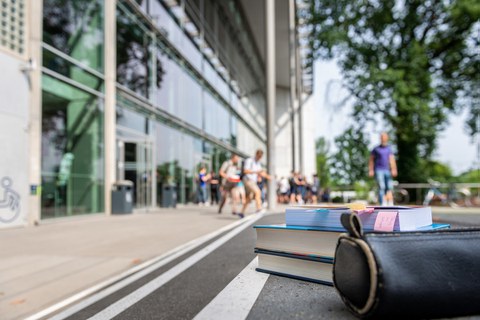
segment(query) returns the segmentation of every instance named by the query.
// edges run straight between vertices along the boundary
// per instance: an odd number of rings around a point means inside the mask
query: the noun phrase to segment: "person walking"
[[[317,174],[313,174],[313,178],[311,183],[309,187],[310,195],[310,200],[312,204],[317,204],[318,200],[318,196],[320,187],[320,180]]]
[[[305,187],[306,183],[304,178],[302,174],[298,173],[296,173],[296,175],[294,177],[294,182],[296,190],[296,199],[297,203],[301,205],[305,203],[304,198],[305,200]]]
[[[197,184],[198,182],[197,189],[197,203],[202,206],[203,205],[208,205],[207,198],[207,181],[209,180],[210,176],[211,175],[208,175],[205,167],[201,167],[197,178]]]
[[[288,204],[292,205],[296,203],[297,188],[297,184],[296,182],[298,181],[297,177],[298,173],[292,170],[291,175],[289,178],[290,192],[290,203]]]
[[[219,174],[222,180],[221,193],[222,196],[220,201],[218,213],[222,213],[223,206],[224,206],[226,201],[229,196],[233,199],[232,191],[237,185],[240,180],[240,176],[238,174],[240,168],[238,167],[239,157],[238,155],[232,153],[231,158],[223,163],[220,169]],[[237,214],[236,207],[236,201],[232,201],[232,214]]]
[[[289,195],[290,187],[288,179],[286,177],[282,177],[279,182],[279,202],[285,204],[287,204],[289,201]]]
[[[383,132],[380,136],[381,144],[372,150],[369,160],[369,177],[375,177],[378,187],[378,197],[380,205],[393,206],[393,184],[392,177],[397,177],[397,168],[395,158],[391,149],[388,143],[389,138],[387,133]]]
[[[219,204],[219,194],[220,180],[219,175],[215,173],[216,172],[212,170],[210,174],[210,181],[209,179],[210,187],[211,205],[215,204]]]
[[[255,152],[255,157],[251,158],[247,158],[244,163],[243,174],[243,181],[245,186],[246,194],[246,199],[245,203],[242,208],[241,217],[243,217],[245,213],[246,209],[253,197],[254,201],[255,199],[256,209],[255,213],[261,213],[265,211],[262,207],[261,191],[257,184],[258,179],[259,175],[264,178],[269,179],[269,175],[263,170],[260,161],[263,155],[263,150],[259,149]]]

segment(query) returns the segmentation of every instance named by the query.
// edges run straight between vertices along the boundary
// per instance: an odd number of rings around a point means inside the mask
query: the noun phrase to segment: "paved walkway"
[[[433,220],[446,223],[449,223],[455,226],[480,226],[480,208],[476,207],[477,208],[462,208],[440,207],[432,207]]]
[[[137,213],[130,215],[116,215],[109,217],[102,215],[63,219],[43,222],[40,226],[5,230],[0,230],[0,314],[2,319],[21,319],[93,285],[190,241],[239,220],[234,216],[226,213],[218,215],[215,208],[190,206],[185,208],[169,209],[160,209],[147,213]]]

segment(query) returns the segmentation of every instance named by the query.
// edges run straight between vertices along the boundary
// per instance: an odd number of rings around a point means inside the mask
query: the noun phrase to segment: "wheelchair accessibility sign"
[[[0,223],[10,223],[16,220],[20,213],[20,195],[13,188],[13,180],[9,177],[3,177],[0,181]]]

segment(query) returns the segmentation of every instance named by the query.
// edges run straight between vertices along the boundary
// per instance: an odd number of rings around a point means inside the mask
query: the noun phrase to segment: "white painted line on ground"
[[[258,258],[256,258],[233,280],[201,311],[195,316],[194,320],[222,320],[226,319],[233,320],[242,320],[246,319],[249,313],[265,284],[269,276],[268,274],[262,273],[254,271],[258,264]]]
[[[248,222],[239,226],[225,235],[181,262],[167,271],[138,289],[123,298],[119,300],[89,319],[96,320],[100,320],[111,319],[121,313],[165,284],[189,268],[215,250],[237,235],[256,221],[263,217],[265,214],[260,214],[249,217]]]
[[[223,233],[232,229],[251,220],[253,216],[248,217],[234,222],[215,231],[188,242],[152,259],[130,269],[122,273],[96,285],[82,291],[45,309],[26,318],[25,320],[38,320],[43,318],[89,296],[89,298],[63,311],[50,319],[60,320],[68,317],[88,306],[100,300],[114,292],[119,290],[153,271],[175,259]],[[105,290],[98,292],[105,288]],[[93,295],[96,291],[97,294]]]

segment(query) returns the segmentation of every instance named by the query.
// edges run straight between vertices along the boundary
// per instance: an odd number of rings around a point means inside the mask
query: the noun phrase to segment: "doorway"
[[[153,142],[149,139],[134,139],[131,137],[121,137],[117,136],[117,180],[128,180],[133,182],[133,202],[135,208],[146,208],[154,206],[152,195],[155,178],[153,174]]]

